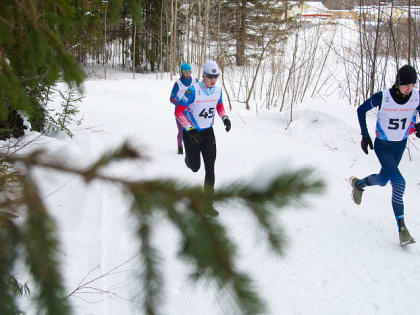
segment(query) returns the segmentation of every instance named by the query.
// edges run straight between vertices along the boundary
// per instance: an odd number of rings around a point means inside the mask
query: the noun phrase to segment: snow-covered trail
[[[254,111],[244,111],[239,104],[229,114],[233,129],[227,134],[216,116],[215,129],[217,145],[216,188],[240,180],[251,180],[257,174],[269,173],[271,167],[314,167],[316,176],[325,179],[328,188],[323,195],[307,198],[308,208],[299,208],[292,205],[279,214],[278,222],[284,229],[288,242],[285,257],[279,257],[270,253],[252,217],[239,206],[219,206],[219,220],[229,228],[233,239],[239,243],[239,267],[251,273],[272,314],[417,314],[420,307],[418,266],[420,262],[420,245],[400,248],[391,206],[391,188],[367,188],[361,207],[352,203],[348,179],[351,175],[364,176],[379,171],[379,165],[373,152],[367,156],[361,151],[359,131],[355,110],[341,101],[330,99],[326,101],[310,100],[299,106],[294,114],[294,120],[287,129],[287,115],[276,112],[263,112],[257,116]],[[73,157],[82,164],[92,161],[105,151],[128,139],[149,155],[150,161],[133,165],[128,163],[109,171],[120,176],[171,177],[180,181],[201,185],[204,179],[203,169],[194,174],[184,166],[183,156],[176,154],[176,128],[172,105],[168,101],[173,82],[144,77],[133,80],[88,80],[85,85],[86,96],[80,108],[84,116],[82,126],[75,127],[73,139],[56,140],[48,146]],[[133,236],[134,230],[127,204],[119,195],[118,188],[96,183],[87,188],[77,179],[62,175],[53,180],[43,172],[45,195],[68,181],[67,185],[46,199],[53,209],[62,230],[66,279],[70,291],[93,267],[100,266],[91,276],[105,273],[135,255],[137,246]],[[166,260],[162,267],[166,283],[163,315],[197,315],[235,314],[235,306],[225,302],[228,292],[218,292],[212,283],[192,284],[186,277],[189,269],[176,260],[177,232],[164,220],[156,227],[156,241]],[[137,314],[138,302],[133,296],[138,266],[132,261],[112,276],[105,277],[94,285],[117,294],[94,294],[72,299],[78,314]],[[419,174],[420,154],[413,149],[414,161],[410,161],[406,153],[400,166],[407,182],[405,201],[407,227],[420,239],[419,194]],[[369,116],[369,128],[373,132],[373,116]],[[413,143],[418,146],[420,142],[414,139]]]

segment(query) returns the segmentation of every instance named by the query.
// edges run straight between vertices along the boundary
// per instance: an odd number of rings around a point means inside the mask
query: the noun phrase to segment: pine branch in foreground
[[[140,279],[142,283],[143,309],[144,313],[150,315],[160,314],[163,283],[160,270],[161,259],[158,254],[158,249],[153,247],[151,235],[155,224],[160,224],[158,219],[165,218],[174,225],[181,235],[181,242],[178,253],[179,257],[191,265],[193,279],[197,280],[205,278],[215,281],[220,289],[227,288],[231,291],[235,300],[243,314],[251,315],[264,314],[266,309],[263,299],[255,289],[248,275],[238,270],[235,264],[237,258],[236,245],[231,239],[225,227],[217,220],[206,215],[206,209],[211,207],[212,202],[228,203],[234,201],[241,201],[246,211],[250,211],[256,218],[274,252],[281,254],[284,246],[283,236],[278,227],[274,225],[274,219],[281,208],[293,202],[299,203],[302,197],[310,193],[322,192],[323,182],[311,178],[311,171],[307,169],[287,172],[276,177],[263,188],[256,188],[251,185],[234,184],[221,188],[210,197],[197,186],[189,186],[173,180],[131,180],[103,175],[102,170],[110,164],[128,159],[140,160],[144,157],[128,145],[124,144],[112,152],[105,154],[89,167],[81,169],[60,162],[58,158],[41,151],[37,151],[25,156],[15,157],[0,156],[10,163],[20,163],[24,165],[22,180],[24,198],[17,198],[26,208],[26,219],[22,232],[27,266],[39,288],[36,302],[39,308],[47,311],[51,314],[70,314],[69,306],[63,300],[63,282],[56,257],[58,246],[54,221],[49,215],[39,196],[37,185],[31,178],[31,171],[35,166],[78,175],[88,183],[95,179],[121,186],[126,196],[132,203],[131,211],[137,223],[137,232],[140,242],[139,255],[143,265]],[[0,269],[0,278],[7,277],[11,269]],[[53,273],[55,281],[45,281],[47,275],[50,280]]]
[[[16,260],[17,254],[17,246],[14,245],[17,243],[17,226],[12,222],[7,223],[2,221],[0,223],[0,301],[1,299],[0,308],[0,314],[20,314],[17,304],[15,291],[9,285],[9,280],[13,271],[13,266]]]
[[[49,314],[71,314],[71,310],[68,302],[63,300],[65,294],[63,277],[60,272],[60,268],[57,256],[59,248],[55,223],[53,219],[49,216],[40,196],[36,183],[32,179],[30,173],[21,179],[24,187],[23,192],[27,209],[25,214],[26,219],[23,225],[23,244],[25,251],[26,264],[33,278],[37,285],[35,298],[38,306],[38,313],[45,312]]]

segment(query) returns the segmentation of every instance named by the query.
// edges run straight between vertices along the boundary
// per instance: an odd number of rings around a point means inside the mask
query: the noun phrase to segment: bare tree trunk
[[[408,64],[412,63],[411,62],[411,0],[408,0]]]
[[[191,59],[190,61],[193,63],[196,63],[197,59],[196,58],[196,41],[197,43],[196,34],[196,27],[195,22],[196,24],[197,17],[194,13],[194,7],[191,9],[193,10],[191,16],[191,57],[190,55]]]
[[[196,36],[197,40],[196,47],[196,54],[198,70],[198,76],[200,75],[201,71],[202,62],[201,59],[201,40],[200,27],[201,19],[200,21],[201,13],[201,1],[203,0],[199,0],[198,3],[198,9],[196,21]]]
[[[321,77],[321,75],[323,72],[329,55],[334,42],[334,39],[336,35],[336,33],[334,33],[334,35],[331,40],[331,41],[328,46],[328,49],[323,59],[323,61],[320,66],[320,69],[318,77],[312,91],[311,97],[315,97],[314,96],[317,91],[318,85],[320,81]]]
[[[189,8],[190,4],[189,3],[186,7],[186,21],[187,25],[186,32],[186,42],[187,48],[186,46],[187,56],[186,60],[189,64],[191,62],[190,55],[190,23]]]
[[[160,27],[160,62],[159,69],[161,73],[161,80],[163,77],[163,70],[164,72],[163,65],[163,55],[164,57],[163,50],[163,16],[164,0],[162,0],[161,10]]]
[[[246,7],[247,0],[236,0],[236,28],[235,32],[236,48],[236,56],[235,54],[236,62],[236,66],[240,66],[244,65],[245,61],[245,39],[246,31],[245,27]]]
[[[419,62],[417,61],[419,54],[419,38],[418,34],[420,34],[419,27],[418,23],[413,23],[413,44],[413,59],[411,64],[415,67],[418,68],[417,63]],[[419,12],[415,11],[414,10],[414,14],[413,21],[418,21],[420,17]]]
[[[205,62],[206,54],[206,48],[208,33],[208,28],[209,12],[210,0],[207,0],[205,4],[205,11],[204,30],[203,39],[202,43],[201,58],[200,58],[203,63]]]
[[[178,7],[177,9],[178,0],[175,0],[174,13],[174,20],[173,39],[173,55],[174,53],[173,59],[173,63],[172,68],[173,66],[173,71],[175,71],[175,64],[178,64],[178,56],[179,56],[178,52],[178,48],[177,44],[178,40],[177,27],[177,17]]]
[[[121,38],[121,46],[120,50],[121,48],[120,57],[120,61],[122,64],[123,69],[125,66],[124,53],[124,49],[125,33],[125,22],[127,21],[124,21],[123,28],[121,32],[124,35]]]
[[[221,62],[220,57],[220,16],[220,3],[218,3],[218,14],[217,31],[217,50],[216,55],[217,53],[217,61],[220,65]]]
[[[370,82],[370,95],[373,95],[375,91],[375,85],[376,69],[378,54],[378,49],[379,33],[381,21],[381,0],[378,0],[378,9],[377,26],[376,30],[375,39],[373,50],[373,56],[371,73]]]
[[[170,54],[170,66],[169,64],[170,70],[170,79],[172,82],[174,73],[173,74],[174,64],[174,53],[173,49],[174,45],[174,15],[175,17],[174,10],[174,0],[171,0],[171,14],[170,33],[170,46],[171,48],[169,52]]]
[[[170,36],[166,36],[166,65],[165,69],[166,71],[170,71],[170,61],[171,63],[170,57],[171,59],[170,52]],[[171,32],[170,27],[170,23],[166,23],[167,25],[167,31],[165,32],[169,33]],[[166,16],[166,20],[169,20],[167,9],[165,12]]]
[[[360,57],[361,77],[361,88],[363,97],[367,96],[366,95],[365,90],[365,85],[364,66],[364,53],[363,46],[364,48],[363,37],[363,30],[365,30],[365,18],[362,17],[362,8],[363,2],[364,1],[360,0],[359,5],[359,33],[360,53]]]
[[[135,79],[135,68],[136,58],[135,60],[136,54],[136,23],[134,26],[133,47],[132,69],[133,75],[133,79]]]
[[[105,12],[104,25],[104,77],[106,81],[106,65],[107,61],[106,56],[106,14],[107,8],[105,8]]]
[[[395,34],[393,26],[394,25],[393,20],[394,2],[392,2],[391,7],[391,14],[389,22],[389,26],[390,32],[389,31],[390,41],[390,46],[392,43],[394,58],[395,58],[396,66],[396,70],[398,70],[399,66],[399,55],[397,51],[397,44],[395,36]]]
[[[263,59],[265,52],[267,48],[276,38],[277,37],[272,37],[263,48],[261,53],[259,57],[258,63],[256,69],[251,85],[249,92],[248,90],[248,95],[246,101],[245,100],[246,105],[246,109],[249,110],[250,109],[249,102],[250,98],[254,88],[256,80],[258,76],[259,71],[262,59]]]
[[[288,75],[284,88],[282,97],[282,101],[280,109],[280,112],[282,112],[285,103],[285,99],[286,93],[288,89],[290,81],[292,77],[292,73],[296,72],[295,71],[296,63],[297,52],[298,46],[298,33],[296,33],[295,36],[295,44],[292,59],[292,63],[290,66],[290,67]]]
[[[107,51],[106,47],[107,37],[107,24],[106,22],[107,8],[105,9],[104,24],[104,78],[106,81],[106,71],[107,55],[106,51]]]
[[[223,87],[228,100],[229,108],[231,111],[232,109],[232,107],[230,95],[227,88],[226,89],[225,80],[225,72],[224,61],[220,63],[222,81],[222,85]],[[224,59],[224,57],[221,58]]]

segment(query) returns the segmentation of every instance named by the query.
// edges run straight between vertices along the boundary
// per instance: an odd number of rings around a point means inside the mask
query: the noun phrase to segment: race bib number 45
[[[204,118],[205,119],[209,119],[213,118],[215,114],[214,110],[215,110],[214,106],[213,108],[211,108],[205,109],[207,108],[202,109],[202,110],[199,114],[199,116]]]

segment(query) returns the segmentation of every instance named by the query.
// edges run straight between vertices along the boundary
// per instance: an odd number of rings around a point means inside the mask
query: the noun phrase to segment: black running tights
[[[197,172],[200,168],[201,163],[200,152],[203,158],[205,169],[205,176],[204,187],[212,192],[214,188],[215,178],[214,168],[215,164],[216,156],[216,143],[213,128],[209,128],[204,130],[200,132],[200,143],[196,143],[192,141],[188,134],[185,130],[183,135],[187,165],[193,172]]]

